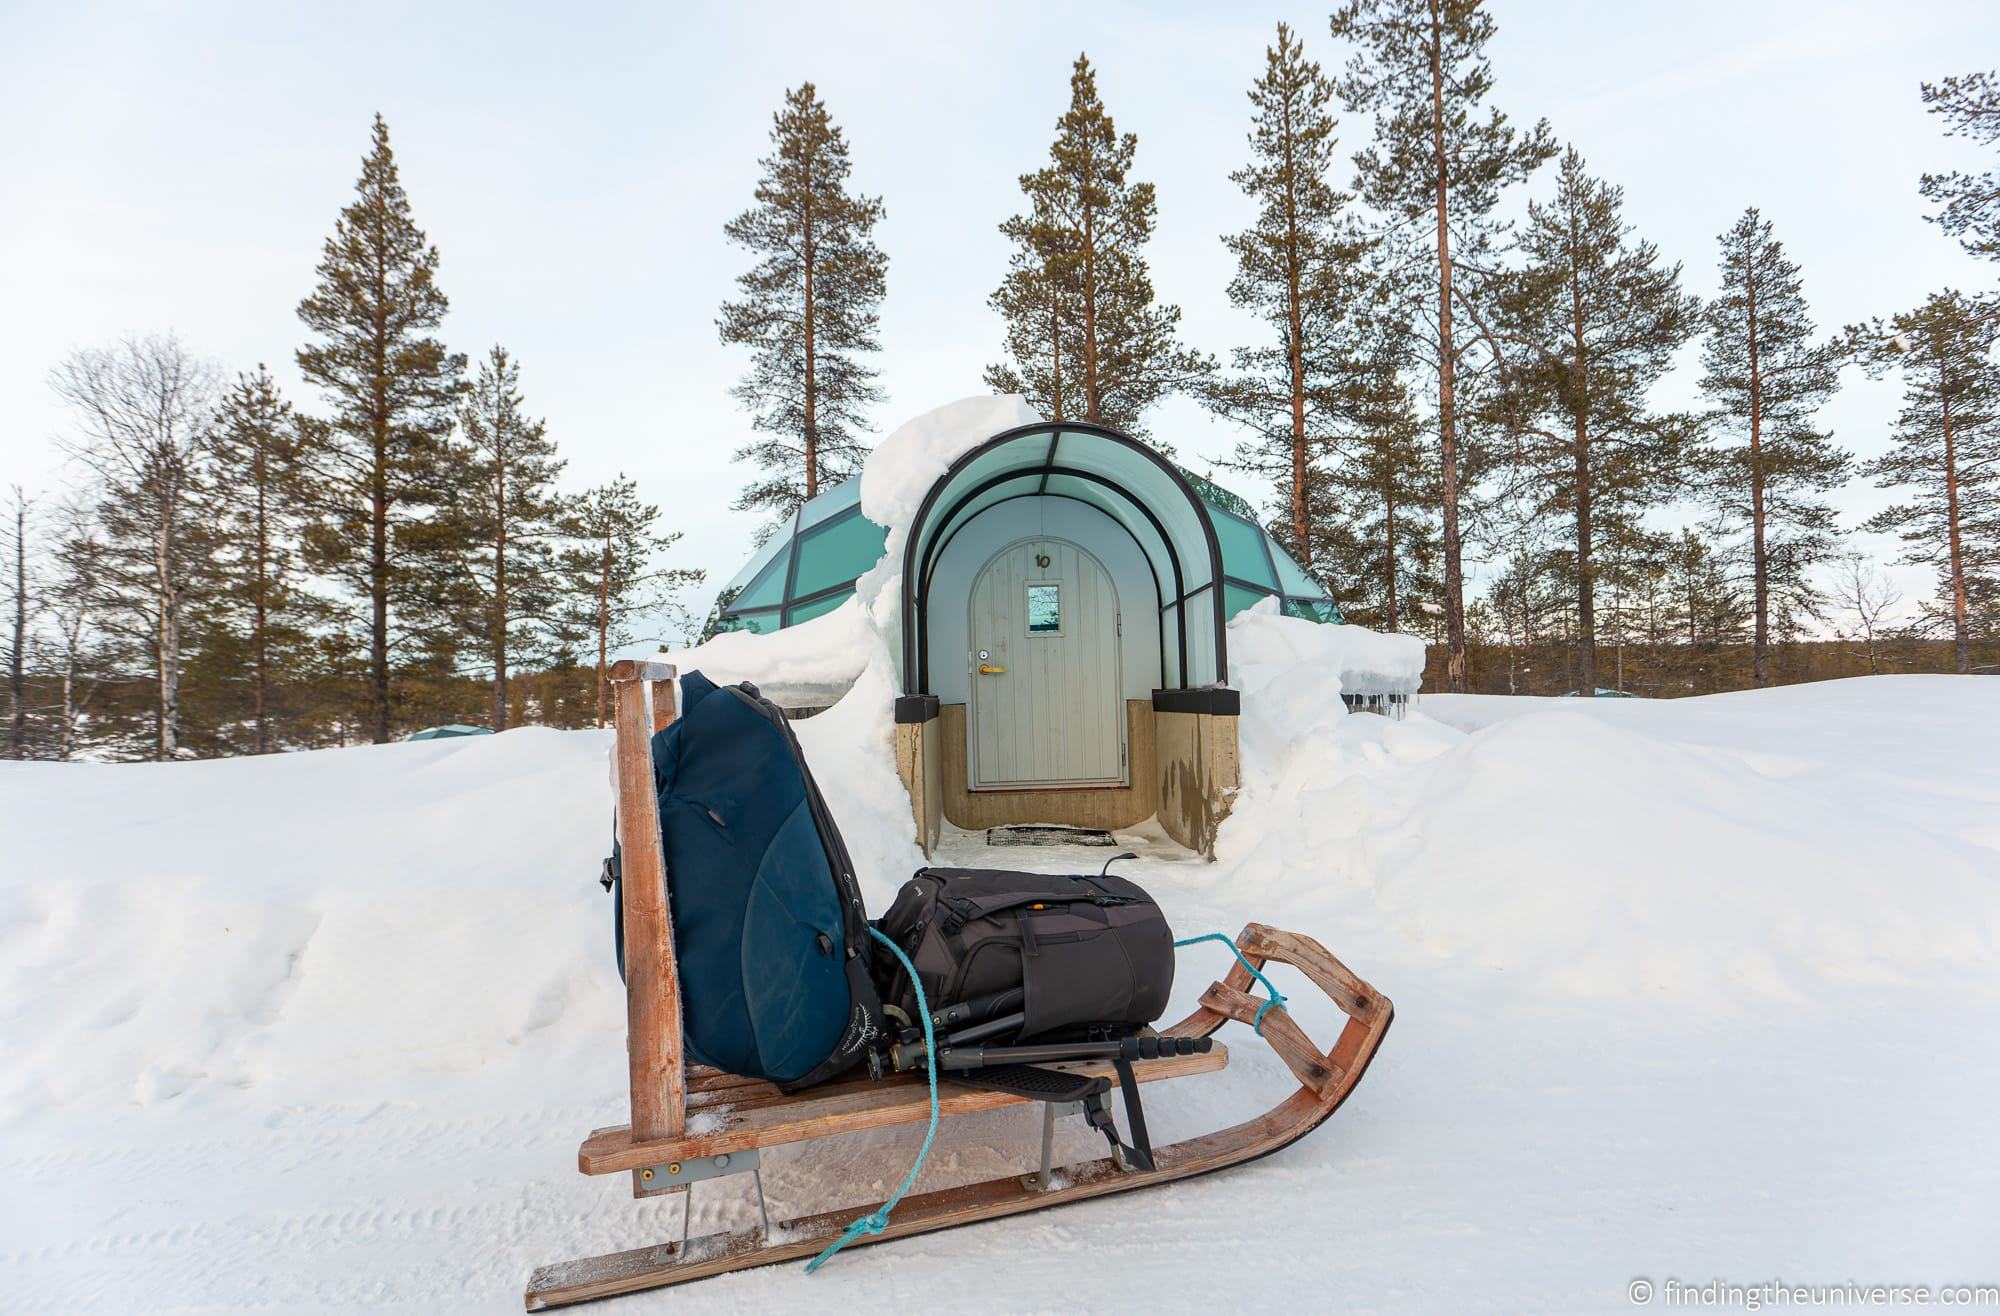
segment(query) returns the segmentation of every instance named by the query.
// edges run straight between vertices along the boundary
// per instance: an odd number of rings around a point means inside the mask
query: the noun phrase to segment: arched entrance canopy
[[[1004,432],[962,455],[928,492],[909,530],[903,572],[903,693],[914,695],[930,692],[928,614],[933,573],[952,537],[974,518],[994,506],[1018,498],[1053,497],[1080,501],[1111,517],[1136,542],[1151,568],[1161,604],[1157,624],[1164,687],[1194,688],[1223,682],[1227,672],[1222,556],[1213,525],[1199,495],[1177,469],[1146,444],[1098,425],[1066,421],[1040,423]]]

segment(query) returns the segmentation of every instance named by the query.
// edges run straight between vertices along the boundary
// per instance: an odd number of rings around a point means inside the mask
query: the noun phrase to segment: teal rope
[[[1260,1036],[1265,1013],[1274,1007],[1283,1009],[1287,999],[1263,973],[1246,958],[1233,939],[1219,932],[1213,932],[1175,941],[1174,946],[1178,948],[1204,941],[1218,941],[1228,946],[1238,961],[1270,994],[1270,998],[1261,1005],[1253,1021],[1253,1030]]]
[[[914,966],[901,948],[871,925],[869,933],[890,950],[909,977],[915,991],[917,1010],[923,1022],[930,1107],[929,1126],[918,1155],[902,1183],[880,1208],[855,1220],[844,1233],[806,1265],[809,1275],[864,1233],[881,1234],[886,1230],[891,1212],[913,1185],[933,1145],[939,1120],[934,1031],[923,987]]]

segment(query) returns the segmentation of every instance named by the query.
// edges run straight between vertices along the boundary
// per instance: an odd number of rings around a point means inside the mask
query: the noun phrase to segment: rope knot
[[[1253,1019],[1253,1032],[1261,1038],[1264,1015],[1273,1008],[1285,1009],[1287,998],[1243,953],[1234,940],[1219,931],[1176,940],[1173,944],[1175,949],[1205,941],[1217,941],[1229,947],[1237,960],[1248,973],[1269,992],[1270,998],[1261,1004]]]

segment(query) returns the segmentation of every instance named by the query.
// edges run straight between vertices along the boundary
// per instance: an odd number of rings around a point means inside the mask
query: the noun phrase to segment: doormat
[[[991,828],[986,831],[986,843],[991,846],[1053,846],[1068,845],[1110,847],[1117,843],[1109,832],[1095,829],[1053,825],[1012,825]]]

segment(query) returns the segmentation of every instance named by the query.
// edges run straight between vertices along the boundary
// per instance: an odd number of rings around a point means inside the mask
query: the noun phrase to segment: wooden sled
[[[592,1132],[579,1150],[579,1169],[589,1175],[629,1174],[637,1198],[684,1192],[695,1182],[743,1173],[758,1174],[760,1149],[929,1119],[928,1088],[921,1072],[877,1080],[859,1075],[786,1096],[770,1084],[683,1063],[678,986],[664,895],[649,736],[674,718],[674,668],[663,663],[623,661],[610,669],[617,696],[615,757],[622,856],[632,1122]],[[1042,1164],[1037,1172],[905,1197],[881,1234],[862,1234],[852,1247],[1183,1179],[1269,1155],[1311,1132],[1340,1106],[1365,1072],[1393,1018],[1393,1004],[1308,937],[1252,923],[1235,940],[1244,957],[1260,968],[1273,962],[1291,965],[1338,1006],[1347,1021],[1331,1049],[1322,1051],[1282,1008],[1264,1011],[1261,1032],[1301,1085],[1269,1112],[1232,1127],[1153,1149],[1156,1169],[1134,1171],[1110,1156],[1059,1169],[1049,1163],[1056,1106],[1043,1104]],[[539,1267],[527,1282],[526,1309],[543,1310],[816,1255],[877,1202],[735,1231]],[[1253,1025],[1265,1001],[1251,994],[1252,976],[1240,962],[1204,992],[1194,1012],[1162,1033],[1182,1037],[1207,1037],[1229,1020]],[[941,1117],[1028,1103],[1026,1099],[939,1078]],[[1207,1052],[1137,1063],[1138,1080],[1152,1082],[1222,1069],[1229,1053],[1220,1043]],[[1117,1077],[1106,1062],[1073,1062],[1055,1067]]]

